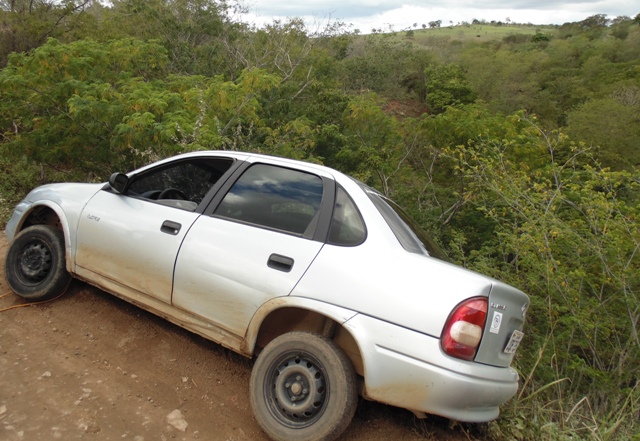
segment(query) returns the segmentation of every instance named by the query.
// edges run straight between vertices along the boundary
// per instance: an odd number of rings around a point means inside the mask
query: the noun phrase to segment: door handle
[[[270,255],[267,263],[268,267],[281,271],[286,272],[291,272],[294,262],[292,258],[274,253]]]
[[[181,228],[181,224],[173,221],[167,220],[162,223],[161,230],[162,232],[173,235],[177,235]]]

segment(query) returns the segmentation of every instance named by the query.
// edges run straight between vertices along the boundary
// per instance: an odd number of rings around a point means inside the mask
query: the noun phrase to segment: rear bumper
[[[363,359],[365,376],[363,397],[411,410],[439,415],[460,421],[483,422],[495,419],[499,414],[499,407],[516,394],[518,387],[518,376],[514,369],[497,367],[454,359],[442,353],[438,339],[366,316],[358,315],[344,324],[359,344]]]

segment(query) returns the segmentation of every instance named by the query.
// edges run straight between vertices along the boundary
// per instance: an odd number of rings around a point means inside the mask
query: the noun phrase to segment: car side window
[[[363,243],[366,238],[366,228],[362,217],[354,202],[342,187],[338,185],[332,220],[329,233],[329,238],[328,243],[333,245],[350,246],[355,246]]]
[[[203,199],[206,194],[217,181],[230,167],[233,161],[225,158],[204,159],[199,158],[180,162],[150,170],[139,176],[134,177],[133,181],[128,189],[128,195],[152,200],[165,205],[193,211]]]
[[[323,194],[323,181],[319,176],[304,172],[265,164],[255,164],[246,170],[225,196],[213,214],[216,216],[298,235],[309,235],[317,220]]]

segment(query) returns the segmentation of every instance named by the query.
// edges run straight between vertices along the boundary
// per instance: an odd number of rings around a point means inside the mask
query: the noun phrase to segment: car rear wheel
[[[25,229],[16,236],[8,250],[5,265],[5,275],[10,287],[17,295],[31,301],[41,301],[53,298],[63,293],[71,281],[71,277],[66,268],[64,236],[62,232],[54,227],[43,225],[35,225]]]
[[[333,341],[319,335],[305,332],[291,332],[278,337],[265,347],[256,361],[252,373],[250,387],[251,403],[255,417],[264,431],[274,440],[319,441],[335,440],[348,426],[355,412],[357,401],[357,394],[354,370],[352,365],[344,353]]]

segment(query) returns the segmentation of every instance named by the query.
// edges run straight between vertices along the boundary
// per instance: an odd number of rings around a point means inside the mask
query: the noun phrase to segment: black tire
[[[58,229],[45,225],[34,225],[23,230],[15,237],[7,253],[5,265],[5,275],[10,288],[19,296],[30,301],[42,301],[51,299],[63,293],[71,282],[71,277],[66,268],[65,245],[63,233]]]
[[[250,397],[254,414],[260,426],[275,441],[333,441],[347,428],[353,417],[357,404],[357,392],[355,376],[352,364],[344,353],[333,341],[319,335],[305,332],[291,332],[276,338],[264,348],[253,367],[250,385]]]

